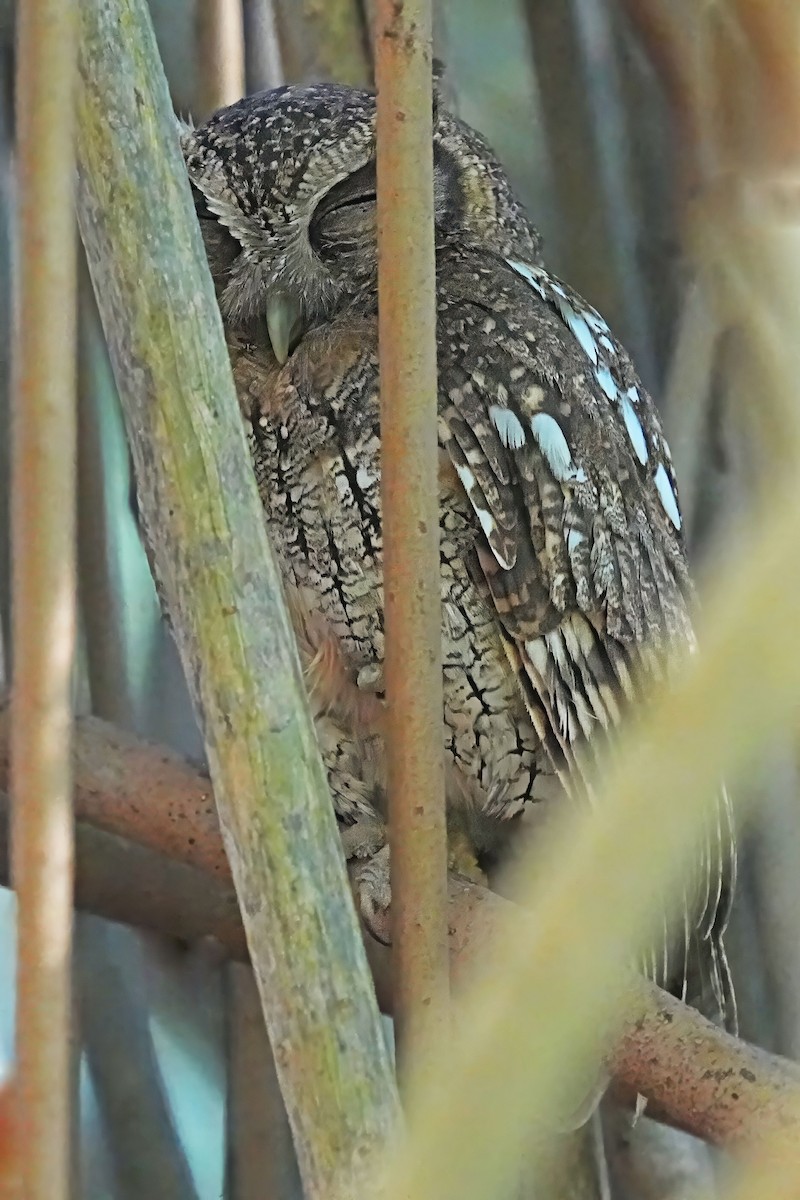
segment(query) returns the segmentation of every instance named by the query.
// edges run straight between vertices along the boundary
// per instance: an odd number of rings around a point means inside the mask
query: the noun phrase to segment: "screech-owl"
[[[596,311],[543,267],[539,237],[480,135],[437,106],[434,138],[444,690],[443,750],[454,845],[466,839],[482,860],[499,854],[530,802],[553,795],[556,782],[573,798],[586,795],[585,754],[607,741],[646,679],[664,675],[669,644],[692,642],[690,591],[674,472],[658,416],[625,351]],[[382,672],[383,648],[377,314],[375,103],[373,95],[330,85],[279,88],[243,100],[182,135],[183,149],[220,305],[268,528],[281,568],[309,686],[318,735],[348,854],[368,856],[385,847]],[[736,848],[723,792],[682,920],[671,926],[649,964],[649,974],[734,1028],[735,1003],[722,941],[733,882]],[[372,865],[362,879],[362,906],[386,902],[385,876]]]

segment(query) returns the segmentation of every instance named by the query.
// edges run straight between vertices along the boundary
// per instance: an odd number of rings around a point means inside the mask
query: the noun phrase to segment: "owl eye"
[[[375,236],[375,219],[376,187],[374,162],[368,164],[338,183],[322,198],[315,211],[309,230],[312,245],[316,251],[324,255],[326,251],[335,251],[362,244],[366,240]]]
[[[376,223],[375,195],[371,194],[351,199],[334,208],[329,209],[313,220],[310,229],[310,237],[313,248],[324,256],[326,252],[341,250],[362,245],[365,241],[375,237]]]

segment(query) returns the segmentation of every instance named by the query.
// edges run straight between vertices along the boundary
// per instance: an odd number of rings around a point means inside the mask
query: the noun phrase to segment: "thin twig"
[[[71,672],[75,639],[76,256],[73,197],[74,151],[73,143],[76,5],[65,0],[29,0],[18,11],[17,138],[20,197],[20,281],[15,368],[12,485],[12,586],[14,693],[12,721],[13,876],[17,894],[16,1092],[21,1176],[26,1200],[67,1200],[70,1178],[70,1030],[73,840],[71,797]]]

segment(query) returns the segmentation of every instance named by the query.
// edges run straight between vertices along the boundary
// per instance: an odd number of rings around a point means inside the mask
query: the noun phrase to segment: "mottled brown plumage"
[[[636,704],[642,679],[664,674],[671,643],[692,643],[690,596],[674,473],[654,406],[603,319],[541,265],[539,239],[482,139],[440,110],[434,133],[437,270],[443,641],[445,704],[443,738],[450,818],[479,855],[497,853],[528,803],[554,791],[555,775],[572,798],[589,794],[585,756],[609,739],[628,705]],[[351,854],[372,854],[383,842],[382,664],[383,650],[375,224],[374,98],[342,88],[281,89],[240,102],[182,140],[226,327],[236,383],[271,537],[280,560],[335,803]],[[722,944],[733,871],[733,837],[723,793],[681,927],[666,934],[648,970],[707,1009],[734,1023],[733,999]]]

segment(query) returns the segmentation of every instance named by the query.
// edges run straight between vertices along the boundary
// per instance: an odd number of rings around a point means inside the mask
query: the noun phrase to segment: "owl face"
[[[235,326],[265,320],[277,358],[282,362],[302,330],[354,299],[375,299],[377,274],[375,130],[375,98],[369,93],[334,85],[280,88],[254,95],[218,112],[205,125],[182,132],[182,146],[223,316]],[[439,108],[434,114],[434,202],[437,241],[456,236],[535,263],[539,255],[538,236],[514,197],[503,172],[478,134]]]

